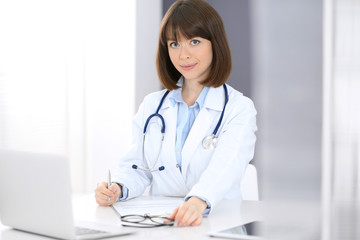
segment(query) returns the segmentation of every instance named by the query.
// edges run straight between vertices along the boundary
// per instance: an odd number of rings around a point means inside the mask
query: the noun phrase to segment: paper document
[[[176,207],[180,205],[184,200],[183,198],[168,197],[148,196],[142,196],[137,198],[131,199],[127,201],[119,202],[113,204],[113,208],[122,216],[125,215],[134,214],[145,215],[143,214],[156,215],[170,215]]]

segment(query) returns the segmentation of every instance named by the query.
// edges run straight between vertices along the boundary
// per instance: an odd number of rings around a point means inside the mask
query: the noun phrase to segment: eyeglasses
[[[125,215],[120,217],[120,218],[122,222],[122,226],[133,227],[144,228],[148,228],[166,226],[173,226],[174,224],[174,220],[168,218],[163,216],[151,216],[147,214],[143,215]]]

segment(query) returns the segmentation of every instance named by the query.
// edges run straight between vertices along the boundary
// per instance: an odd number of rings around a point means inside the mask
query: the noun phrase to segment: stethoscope
[[[157,109],[155,113],[150,115],[147,119],[144,128],[143,132],[142,155],[142,159],[144,167],[145,165],[145,153],[144,149],[147,127],[150,121],[154,116],[159,117],[162,123],[161,132],[161,138],[160,149],[157,155],[157,156],[156,160],[151,168],[141,167],[140,167],[135,164],[132,165],[132,168],[150,172],[158,171],[162,171],[166,168],[163,166],[158,167],[160,168],[155,168],[156,165],[159,159],[159,156],[161,151],[164,138],[165,130],[165,122],[163,117],[159,112],[164,101],[166,97],[169,93],[171,91],[166,91],[161,100]],[[224,114],[226,106],[228,102],[228,92],[227,88],[225,84],[223,84],[223,86],[225,94],[225,101],[221,115],[215,128],[213,132],[210,136],[205,137],[202,142],[203,147],[206,149],[212,149],[216,148],[218,137],[216,137],[216,135],[221,124]]]

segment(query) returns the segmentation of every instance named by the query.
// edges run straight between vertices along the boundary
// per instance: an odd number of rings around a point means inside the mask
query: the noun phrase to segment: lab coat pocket
[[[183,180],[178,177],[177,172],[174,175],[174,170],[178,172],[178,168],[174,169],[176,167],[171,167],[167,164],[164,171],[155,171],[152,173],[153,177],[152,190],[151,194],[156,195],[171,196],[182,197],[186,195],[189,191],[186,186]],[[159,162],[162,162],[162,159],[160,159]]]

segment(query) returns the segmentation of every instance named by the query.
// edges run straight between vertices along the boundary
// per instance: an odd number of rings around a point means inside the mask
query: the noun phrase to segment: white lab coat
[[[166,90],[153,93],[146,96],[133,120],[133,140],[131,149],[120,161],[119,168],[113,181],[124,184],[129,190],[128,199],[142,195],[147,186],[151,185],[150,194],[156,195],[186,197],[197,196],[207,199],[213,208],[221,199],[241,199],[240,182],[248,164],[253,157],[256,138],[255,133],[257,129],[256,122],[256,111],[251,100],[227,85],[228,89],[229,99],[221,125],[218,131],[218,140],[216,149],[208,150],[203,148],[202,143],[204,137],[211,135],[214,130],[223,109],[225,98],[225,93],[223,87],[209,88],[204,104],[197,117],[184,144],[182,152],[182,173],[177,166],[175,147],[178,106],[173,106],[167,96],[159,112],[164,118],[166,127],[162,149],[159,155],[158,161],[154,166],[160,147],[161,129],[161,120],[155,116],[149,123],[145,143],[145,154],[146,168],[165,166],[165,170],[151,173],[133,169],[133,163],[143,168],[142,153],[143,130],[147,118],[156,111],[162,97]]]

